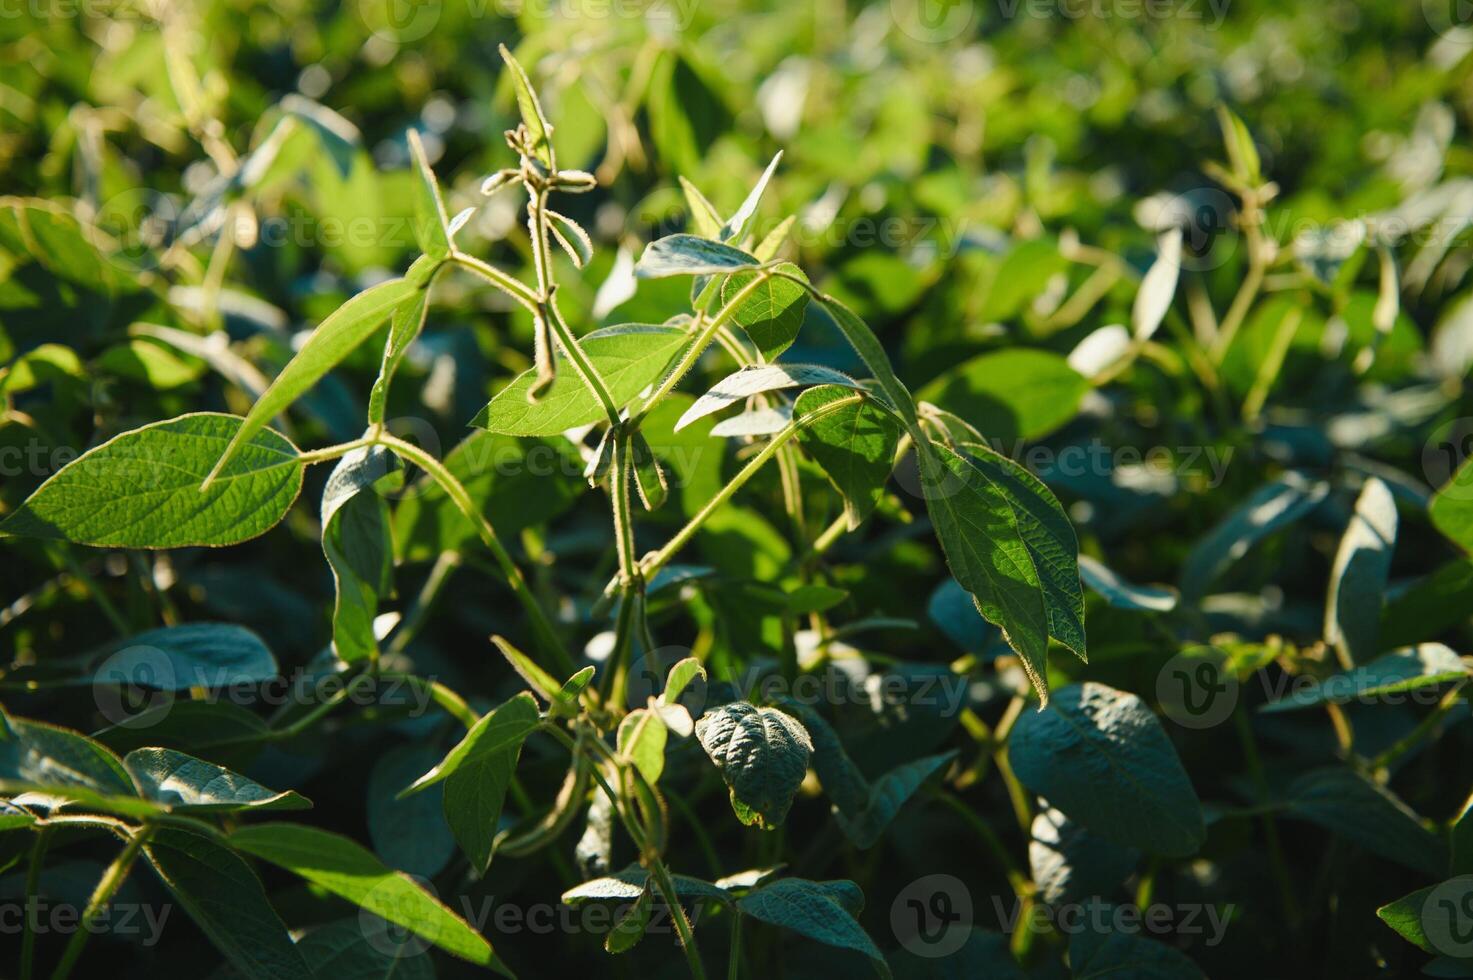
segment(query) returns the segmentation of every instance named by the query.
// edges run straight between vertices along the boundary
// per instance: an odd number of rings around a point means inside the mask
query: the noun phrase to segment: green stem
[[[1373,759],[1370,763],[1370,767],[1373,771],[1383,769],[1412,749],[1433,732],[1436,728],[1454,708],[1459,700],[1467,681],[1459,681],[1448,690],[1435,708],[1426,715],[1412,731]]]
[[[419,592],[414,599],[384,652],[386,656],[393,656],[403,652],[424,622],[439,593],[461,560],[455,551],[443,551],[437,558]]]
[[[134,833],[117,857],[104,873],[86,906],[79,922],[63,953],[61,960],[52,975],[52,980],[65,980],[70,974],[91,935],[90,926],[104,911],[126,878],[143,845],[151,833],[151,828],[145,827]]]
[[[498,538],[493,527],[479,509],[459,480],[437,459],[419,447],[381,431],[375,440],[421,468],[437,482],[476,530],[483,543],[487,546],[526,613],[530,624],[540,643],[552,658],[561,676],[571,675],[575,670],[574,664],[520,570]]]
[[[534,315],[537,311],[537,294],[523,283],[506,273],[477,258],[458,251],[453,251],[449,259],[461,267],[479,276],[508,295]]]
[[[649,870],[657,888],[671,913],[693,980],[705,980],[705,973],[691,925],[680,903],[677,890],[668,870],[657,855],[648,855]]]
[[[1299,920],[1299,911],[1297,902],[1271,807],[1261,814],[1261,826],[1267,847],[1270,866],[1278,887],[1286,919],[1292,927],[1297,927]],[[1249,774],[1262,803],[1266,802],[1270,794],[1270,789],[1247,714],[1244,710],[1235,710],[1234,722]]]
[[[31,910],[38,893],[40,875],[50,837],[50,829],[44,827],[39,829],[31,851],[25,884],[23,914],[23,931],[21,952],[20,975],[21,980],[31,980],[33,973],[35,934],[31,919]]]
[[[730,911],[732,919],[730,946],[727,980],[739,980],[742,922],[742,913],[733,907]]]

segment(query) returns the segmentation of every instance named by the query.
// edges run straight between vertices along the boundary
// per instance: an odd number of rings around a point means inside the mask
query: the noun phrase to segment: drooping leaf
[[[522,691],[497,708],[483,716],[477,723],[437,765],[417,779],[401,796],[417,792],[449,776],[462,766],[469,764],[519,746],[538,724],[539,716],[536,703],[531,694]]]
[[[807,731],[796,719],[776,709],[756,706],[746,702],[732,702],[708,711],[696,722],[696,736],[728,785],[734,812],[744,824],[770,829],[782,823],[802,782],[813,746]]]
[[[344,456],[329,476],[321,502],[322,546],[335,581],[335,602],[332,617],[332,646],[338,657],[348,663],[375,657],[378,649],[374,628],[380,598],[391,586],[393,541],[390,536],[388,504],[374,485],[392,471],[395,457],[382,447],[367,447]]]
[[[197,412],[123,433],[77,458],[47,480],[16,511],[0,523],[0,533],[61,539],[91,546],[154,549],[235,544],[260,535],[280,521],[300,493],[303,469],[296,447],[282,435],[258,425],[244,441],[245,423],[237,416]],[[227,445],[239,448],[206,492],[199,487]]]
[[[310,980],[312,973],[283,923],[267,899],[260,880],[232,850],[201,834],[171,827],[157,829],[143,847],[144,856],[177,901],[234,968],[252,980]]]
[[[1385,483],[1373,477],[1366,481],[1332,566],[1325,613],[1324,640],[1339,650],[1343,662],[1351,664],[1363,663],[1377,652],[1382,604],[1397,532],[1397,513],[1395,503]]]
[[[293,791],[273,791],[237,773],[178,751],[164,748],[140,748],[129,753],[122,761],[144,795],[176,812],[231,812],[241,810],[295,810],[311,808],[311,803]]]
[[[635,268],[635,276],[642,279],[663,278],[673,276],[707,276],[760,267],[761,263],[753,256],[733,246],[687,234],[674,234],[650,243],[637,261]]]
[[[1180,571],[1179,586],[1184,597],[1197,598],[1204,594],[1216,579],[1251,548],[1254,543],[1297,520],[1315,508],[1328,493],[1328,485],[1291,471],[1259,488],[1194,545]]]
[[[1138,697],[1091,681],[1057,690],[1046,709],[1021,715],[1008,741],[1009,759],[1018,778],[1026,787],[1086,829],[1115,844],[1166,856],[1184,856],[1197,852],[1206,837],[1201,806],[1171,742],[1155,716]]]
[[[1387,653],[1350,671],[1332,676],[1310,686],[1295,690],[1288,695],[1261,708],[1261,712],[1281,712],[1326,704],[1369,703],[1386,696],[1438,685],[1469,676],[1470,669],[1454,651],[1440,643],[1423,643]]]
[[[1435,876],[1447,873],[1449,855],[1445,843],[1422,825],[1417,815],[1388,789],[1368,780],[1348,767],[1334,766],[1308,772],[1294,780],[1287,792],[1287,814],[1316,824],[1375,854],[1414,870]]]
[[[275,418],[376,331],[381,323],[420,287],[406,279],[396,278],[379,283],[355,295],[322,321],[251,409],[209,472],[205,482],[212,485],[227,473],[226,467],[245,445],[255,445],[255,437],[271,418]]]
[[[852,531],[874,510],[883,495],[885,484],[894,465],[901,427],[890,413],[879,408],[868,398],[856,398],[853,389],[827,384],[804,391],[795,402],[793,412],[799,426],[799,440],[805,451],[819,463],[844,500],[847,525]],[[820,409],[845,399],[849,404],[806,421]]]
[[[523,373],[498,393],[470,424],[496,432],[521,436],[548,436],[605,419],[604,409],[570,365],[563,363],[558,367],[557,378],[534,405],[527,399],[538,378],[534,369]],[[663,374],[671,360],[687,341],[687,335],[679,327],[636,324],[627,324],[596,330],[581,339],[580,344],[605,382],[616,405],[623,408]]]
[[[196,687],[216,689],[241,684],[257,683],[277,677],[278,669],[276,659],[258,635],[236,624],[200,622],[163,627],[137,634],[104,647],[92,656],[91,661],[97,665],[88,679],[91,683],[134,685],[165,691],[181,691]]]
[[[548,210],[547,215],[550,220],[549,229],[555,239],[572,261],[576,267],[581,269],[592,259],[593,251],[592,241],[586,230],[574,220],[554,211]]]
[[[854,917],[855,910],[845,907],[825,885],[842,884],[857,892],[852,882],[815,882],[797,878],[782,878],[754,890],[736,901],[737,907],[742,913],[760,921],[787,929],[824,944],[860,952],[872,959],[878,975],[888,978],[891,974],[884,957]]]
[[[794,276],[807,283],[807,278],[798,267],[790,263],[781,263],[773,268],[773,273],[753,290],[732,313],[732,321],[742,328],[766,360],[773,361],[791,346],[799,333],[809,301],[809,292],[803,285],[784,276]],[[754,272],[738,272],[728,276],[722,286],[722,304],[728,303],[758,274]]]
[[[299,824],[269,823],[238,828],[228,838],[233,847],[280,867],[388,921],[404,927],[457,957],[507,973],[483,936],[412,879],[383,865],[372,853],[347,837]]]
[[[522,743],[518,741],[496,751],[479,752],[464,760],[444,780],[442,807],[445,821],[457,843],[470,861],[475,873],[484,875],[494,856],[496,837],[507,792],[516,769]]]
[[[650,920],[652,897],[651,885],[648,882],[634,903],[616,923],[607,935],[605,941],[605,950],[613,955],[628,951],[642,939]]]
[[[842,373],[819,365],[791,364],[772,364],[746,367],[725,377],[692,404],[679,419],[675,427],[677,431],[704,417],[728,407],[754,395],[766,392],[813,385],[829,385],[858,389],[857,383]]]
[[[904,805],[934,774],[954,758],[955,752],[946,752],[905,763],[887,772],[872,784],[864,807],[851,817],[839,810],[834,816],[848,838],[859,848],[868,849],[876,844]]]

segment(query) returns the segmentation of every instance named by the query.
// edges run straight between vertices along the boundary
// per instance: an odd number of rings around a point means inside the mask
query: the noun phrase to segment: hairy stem
[[[52,980],[65,980],[70,974],[91,935],[91,924],[102,914],[123,883],[151,832],[151,828],[145,827],[135,832],[114,861],[107,868],[83,911],[80,922],[64,950],[61,960],[52,975]]]

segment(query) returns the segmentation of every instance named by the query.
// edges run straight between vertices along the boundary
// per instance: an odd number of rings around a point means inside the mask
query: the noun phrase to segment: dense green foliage
[[[1456,4],[1201,2],[754,5],[736,0],[492,5],[360,0],[340,6],[229,0],[123,3],[16,6],[0,22],[0,429],[0,935],[0,975],[447,976],[942,977],[1473,976],[1473,787],[1466,692],[1473,646],[1473,247],[1473,31]]]

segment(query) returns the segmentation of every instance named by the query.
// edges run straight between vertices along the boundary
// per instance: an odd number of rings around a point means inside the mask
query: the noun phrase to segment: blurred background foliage
[[[1195,540],[1287,464],[1334,478],[1341,489],[1291,531],[1248,552],[1185,628],[1090,601],[1090,668],[1059,657],[1058,682],[1090,676],[1154,698],[1153,678],[1185,634],[1316,640],[1327,570],[1360,474],[1377,473],[1415,507],[1452,471],[1434,447],[1468,408],[1463,379],[1473,358],[1472,217],[1473,30],[1441,20],[1437,4],[1393,1],[960,4],[593,0],[71,2],[7,4],[0,26],[0,247],[0,511],[11,509],[63,462],[118,432],[190,410],[244,411],[302,336],[345,297],[403,268],[414,253],[406,132],[419,129],[452,213],[472,208],[459,240],[466,249],[529,276],[519,196],[481,197],[481,178],[510,163],[501,135],[517,118],[496,45],[513,48],[543,94],[561,164],[596,172],[600,189],[564,203],[598,246],[587,271],[562,270],[562,305],[575,327],[665,319],[687,307],[682,281],[633,281],[629,263],[647,241],[687,226],[683,176],[730,214],[777,150],[785,156],[759,216],[763,230],[798,215],[786,255],[875,326],[910,388],[954,408],[1017,457],[1044,446],[1042,475],[1070,508],[1085,551],[1136,582],[1172,582]],[[266,637],[285,665],[306,665],[327,641],[332,586],[315,527],[318,474],[284,530],[227,553],[195,551],[138,558],[9,541],[0,579],[0,649],[21,663],[90,650],[114,631],[87,603],[96,588],[130,628],[157,625],[157,609],[245,623]],[[1249,821],[1219,822],[1204,857],[1155,878],[1157,899],[1235,903],[1227,944],[1189,952],[1213,976],[1243,976],[1270,962],[1350,976],[1418,955],[1367,916],[1421,882],[1394,867],[1378,882],[1311,828],[1287,830],[1304,920],[1283,918]],[[835,620],[881,615],[914,622],[848,637],[874,672],[924,669],[998,652],[947,611],[942,558],[915,525],[925,514],[902,474],[875,524],[833,549],[828,575],[849,593]],[[718,815],[715,845],[743,856],[711,874],[783,859],[808,877],[853,877],[865,886],[872,935],[884,936],[892,896],[914,876],[944,869],[973,881],[978,923],[996,929],[987,895],[1012,892],[954,815],[939,807],[908,810],[881,848],[855,853],[819,836],[823,807],[796,811],[785,843],[740,832],[708,779],[689,804]],[[414,439],[448,453],[488,395],[530,364],[531,321],[470,278],[446,276],[388,411]],[[589,613],[612,568],[605,514],[572,469],[540,478],[489,478],[481,499],[584,641],[603,628]],[[1224,158],[1219,102],[1247,123],[1266,178],[1278,185],[1263,222],[1281,252],[1209,388],[1188,364],[1206,307],[1222,318],[1247,270],[1236,200],[1203,163]],[[510,682],[484,637],[524,629],[479,557],[467,553],[430,626],[402,656],[490,697]],[[1186,201],[1189,260],[1157,352],[1105,386],[1065,361],[1099,327],[1130,322],[1132,301],[1158,247],[1150,207]],[[326,762],[346,746],[406,745],[419,721],[386,731],[345,724],[328,738],[270,746],[259,760],[273,786],[311,785],[322,818],[361,838],[365,772]],[[1386,614],[1397,639],[1468,638],[1468,563],[1422,521],[1405,520],[1392,579],[1440,585]],[[699,561],[732,582],[777,578],[792,561],[775,474],[764,474],[698,540]],[[656,609],[666,635],[736,672],[793,642],[749,607],[696,588]],[[845,741],[867,772],[932,749],[957,733],[957,720],[846,704]],[[370,343],[313,391],[284,424],[299,445],[354,438],[378,360]],[[1316,237],[1338,219],[1399,219],[1400,310],[1384,339],[1376,336],[1378,269],[1374,247],[1316,247]],[[1232,734],[1173,731],[1201,797],[1243,800],[1246,775]],[[436,515],[413,497],[395,507],[401,608],[462,531],[410,538]],[[679,480],[685,513],[711,493],[736,459],[696,426]],[[1264,724],[1271,779],[1334,754],[1328,731]],[[588,937],[520,935],[497,944],[513,964],[541,955],[616,970]],[[1437,764],[1410,769],[1399,789],[1427,815],[1453,812],[1464,788],[1440,784]],[[549,901],[539,861],[498,863],[480,891]],[[1261,412],[1242,412],[1289,307],[1303,313]],[[790,359],[859,366],[813,309]],[[973,679],[968,707],[991,718],[1021,686],[1008,663]],[[1410,708],[1356,721],[1367,744],[1390,745],[1418,720]],[[779,953],[776,939],[756,961],[777,975],[808,976],[812,945]],[[1063,449],[1103,445],[1115,465],[1069,470]],[[640,518],[651,547],[679,523],[669,511]],[[979,813],[1008,814],[993,783],[968,798]],[[838,513],[832,494],[813,494],[814,528]],[[41,693],[27,716],[67,713]],[[142,955],[150,966],[181,954],[168,947]],[[56,718],[91,731],[96,718]],[[1170,465],[1141,461],[1153,446]]]

